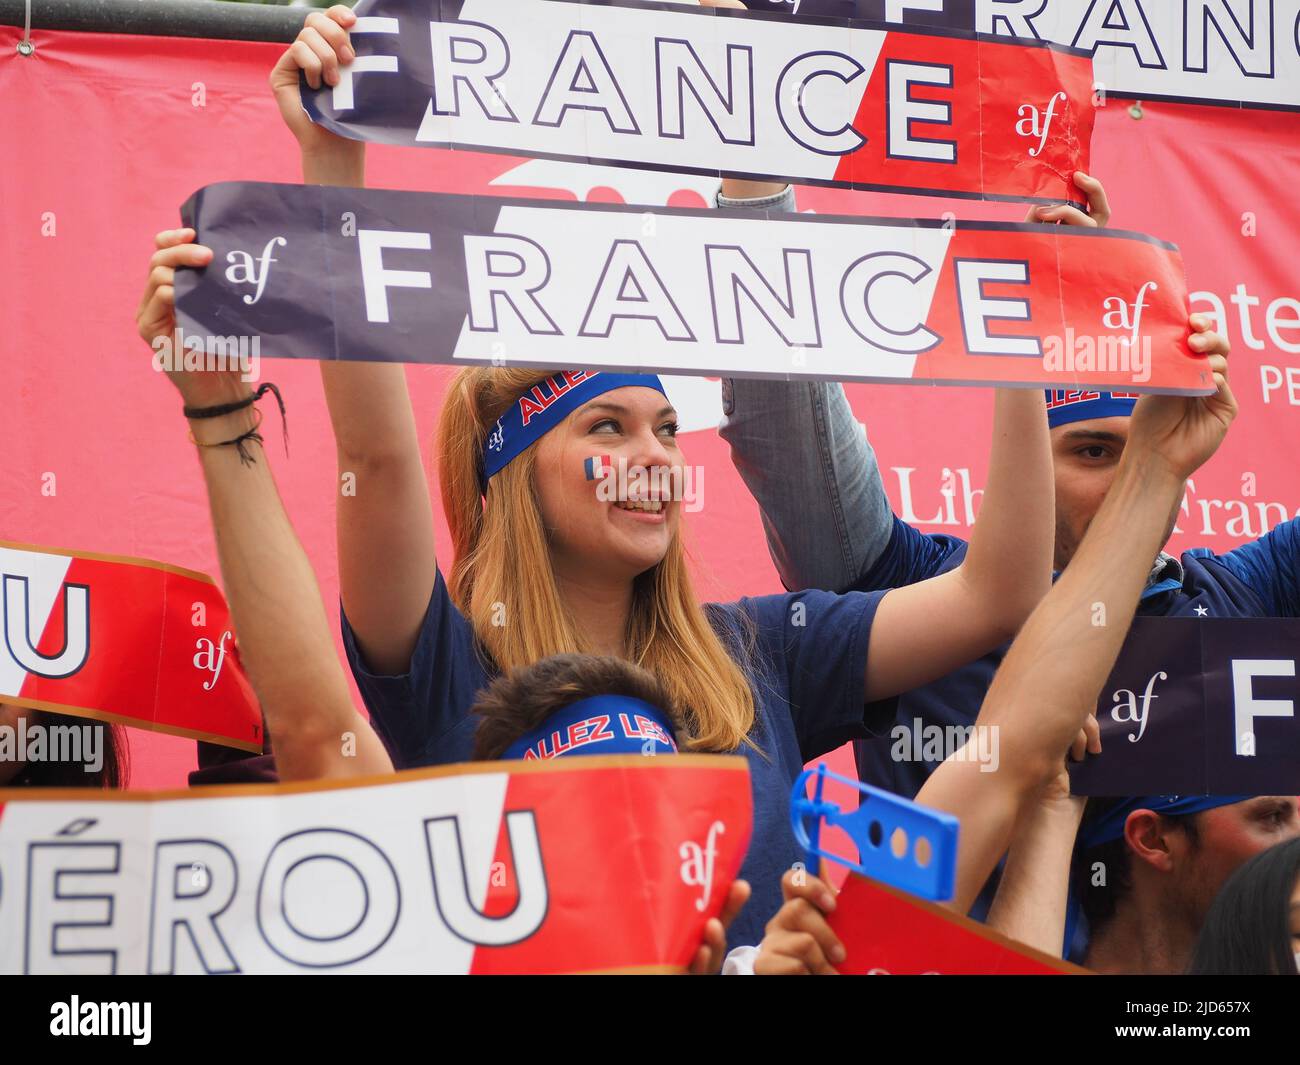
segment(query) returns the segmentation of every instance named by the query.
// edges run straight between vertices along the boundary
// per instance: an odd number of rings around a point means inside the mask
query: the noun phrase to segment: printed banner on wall
[[[1300,689],[1295,662],[1300,655],[1300,620],[1285,618],[1230,619],[1207,617],[1137,618],[1099,700],[1096,715],[1101,728],[1103,753],[1070,765],[1072,791],[1081,795],[1116,796],[1156,794],[1211,795],[1300,794]]]
[[[1300,110],[1300,0],[985,0],[747,0],[751,8],[802,17],[860,18],[916,27],[936,27],[1066,45],[1093,54],[1096,79],[1109,95],[1257,108]]]
[[[1187,348],[1187,286],[1176,248],[1148,236],[1079,227],[857,219],[594,206],[575,207],[452,195],[255,183],[225,183],[201,189],[181,210],[185,221],[215,253],[212,267],[177,272],[177,309],[185,346],[227,352],[256,339],[263,355],[295,358],[549,366],[916,383],[1084,385],[1122,391],[1203,394],[1214,388],[1204,360]]]
[[[697,951],[705,922],[718,915],[746,851],[752,826],[748,764],[740,757],[685,755],[655,759],[635,755],[415,769],[377,783],[272,785],[97,797],[67,790],[39,799],[31,791],[0,790],[0,971],[11,973],[274,973],[297,972],[520,973],[683,970]]]
[[[839,973],[852,975],[1055,975],[1065,973],[1084,974],[1085,970],[1014,941],[970,919],[866,877],[850,873],[837,899],[837,907],[827,920],[845,947],[846,959],[838,968]]]
[[[252,752],[263,750],[261,709],[240,664],[226,604],[218,587],[205,575],[157,562],[0,542],[0,575],[4,640],[0,650],[0,702],[86,717],[207,741]]]
[[[1094,119],[1092,60],[1088,54],[1053,44],[997,41],[966,31],[920,32],[838,20],[788,20],[776,14],[648,3],[575,0],[362,0],[350,36],[359,58],[340,70],[340,83],[313,91],[302,81],[303,105],[314,120],[344,136],[403,145],[481,149],[541,157],[699,173],[745,175],[855,188],[1050,202],[1082,199],[1071,175],[1090,170],[1089,147]]]

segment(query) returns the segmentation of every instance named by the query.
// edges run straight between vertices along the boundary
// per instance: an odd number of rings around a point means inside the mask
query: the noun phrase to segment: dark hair
[[[474,760],[498,760],[514,741],[538,727],[554,713],[581,699],[601,695],[623,695],[640,699],[665,711],[680,748],[687,739],[684,717],[659,681],[647,671],[618,657],[571,654],[551,656],[497,677],[477,698],[471,710],[480,717],[475,739]]]
[[[45,760],[27,763],[7,786],[12,787],[92,787],[114,789],[125,787],[129,776],[129,757],[123,729],[111,724],[79,717],[38,710],[38,724],[47,730],[63,727],[88,728],[98,733],[99,748],[103,753],[103,763],[99,771],[89,771],[83,761],[57,761]]]
[[[1087,919],[1092,936],[1113,917],[1120,902],[1127,896],[1132,886],[1132,860],[1127,841],[1122,837],[1079,852],[1079,858],[1075,866],[1075,891]],[[1122,803],[1131,802],[1129,798],[1095,798],[1088,802],[1079,836],[1085,839],[1092,826]],[[1184,830],[1193,849],[1200,845],[1198,814],[1176,815],[1158,814],[1162,819]],[[1105,873],[1104,883],[1097,885],[1093,883],[1092,869],[1100,863]]]
[[[1291,940],[1289,913],[1292,895],[1300,876],[1300,839],[1293,839],[1274,846],[1248,860],[1230,876],[1211,904],[1197,941],[1189,970],[1190,974],[1241,975],[1298,975],[1298,970]]]

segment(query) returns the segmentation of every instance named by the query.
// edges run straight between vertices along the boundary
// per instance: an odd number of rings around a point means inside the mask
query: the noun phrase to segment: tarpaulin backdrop
[[[283,45],[35,31],[32,57],[15,52],[20,31],[0,26],[0,391],[4,404],[0,539],[157,559],[215,575],[217,564],[201,478],[174,388],[150,368],[151,350],[135,335],[134,320],[155,232],[178,225],[178,206],[200,186],[228,180],[299,181],[297,145],[283,127],[265,81]],[[1128,100],[1101,107],[1094,139],[1094,171],[1107,185],[1116,225],[1181,244],[1193,293],[1205,293],[1224,310],[1242,416],[1221,453],[1192,480],[1173,546],[1226,550],[1297,513],[1300,479],[1294,460],[1300,438],[1300,280],[1293,254],[1300,217],[1293,186],[1300,169],[1300,115],[1175,104],[1146,104],[1133,119]],[[857,415],[868,425],[896,512],[926,530],[966,535],[985,478],[991,406],[988,390],[853,385],[847,390]],[[371,147],[367,177],[373,187],[701,207],[716,180],[478,154]],[[713,429],[720,414],[718,383],[695,379],[671,390],[682,415],[684,456],[709,470],[703,508],[687,520],[701,594],[715,600],[780,590],[763,542],[758,514]],[[337,575],[333,531],[334,449],[315,365],[265,363],[262,376],[280,385],[288,403],[293,448],[286,459],[272,429],[267,449],[290,514],[317,570],[328,609],[337,613]],[[1021,206],[801,188],[800,209],[822,212],[1021,221]],[[133,732],[134,785],[175,786],[195,761],[191,741]],[[449,369],[418,367],[408,371],[422,435],[429,440]],[[451,546],[440,520],[437,546],[447,561]]]

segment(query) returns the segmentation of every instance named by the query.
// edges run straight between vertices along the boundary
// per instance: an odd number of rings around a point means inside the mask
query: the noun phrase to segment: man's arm
[[[1094,707],[1128,630],[1142,590],[1187,477],[1216,450],[1237,410],[1226,377],[1227,363],[1223,353],[1209,357],[1218,393],[1205,399],[1145,395],[1136,406],[1125,451],[1112,486],[1070,565],[1026,622],[990,686],[975,727],[994,730],[1000,758],[997,772],[982,773],[980,762],[951,757],[942,763],[917,795],[918,802],[962,819],[956,895],[948,905],[962,914],[967,911],[1009,843],[1020,813],[1059,770],[1060,761]],[[1217,336],[1193,344],[1196,350],[1226,352],[1227,342]]]
[[[733,463],[759,506],[769,551],[787,590],[818,588],[840,593],[852,589],[888,547],[894,528],[894,519],[872,448],[839,383],[822,381],[779,381],[729,377],[723,381],[724,416],[718,433],[730,445]],[[716,202],[719,209],[795,210],[793,187],[725,178]]]

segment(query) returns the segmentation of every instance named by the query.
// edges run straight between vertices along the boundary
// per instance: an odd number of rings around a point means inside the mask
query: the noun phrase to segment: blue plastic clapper
[[[827,770],[824,764],[802,772],[792,788],[791,821],[796,840],[807,854],[809,870],[815,874],[823,857],[883,883],[928,900],[943,901],[953,897],[957,855],[959,820],[951,815],[937,812],[907,799]],[[842,828],[857,844],[859,855],[857,863],[820,848],[821,823]],[[851,786],[863,795],[858,808],[847,812],[823,798],[823,784],[829,778]],[[807,792],[809,777],[815,780],[812,799]]]

